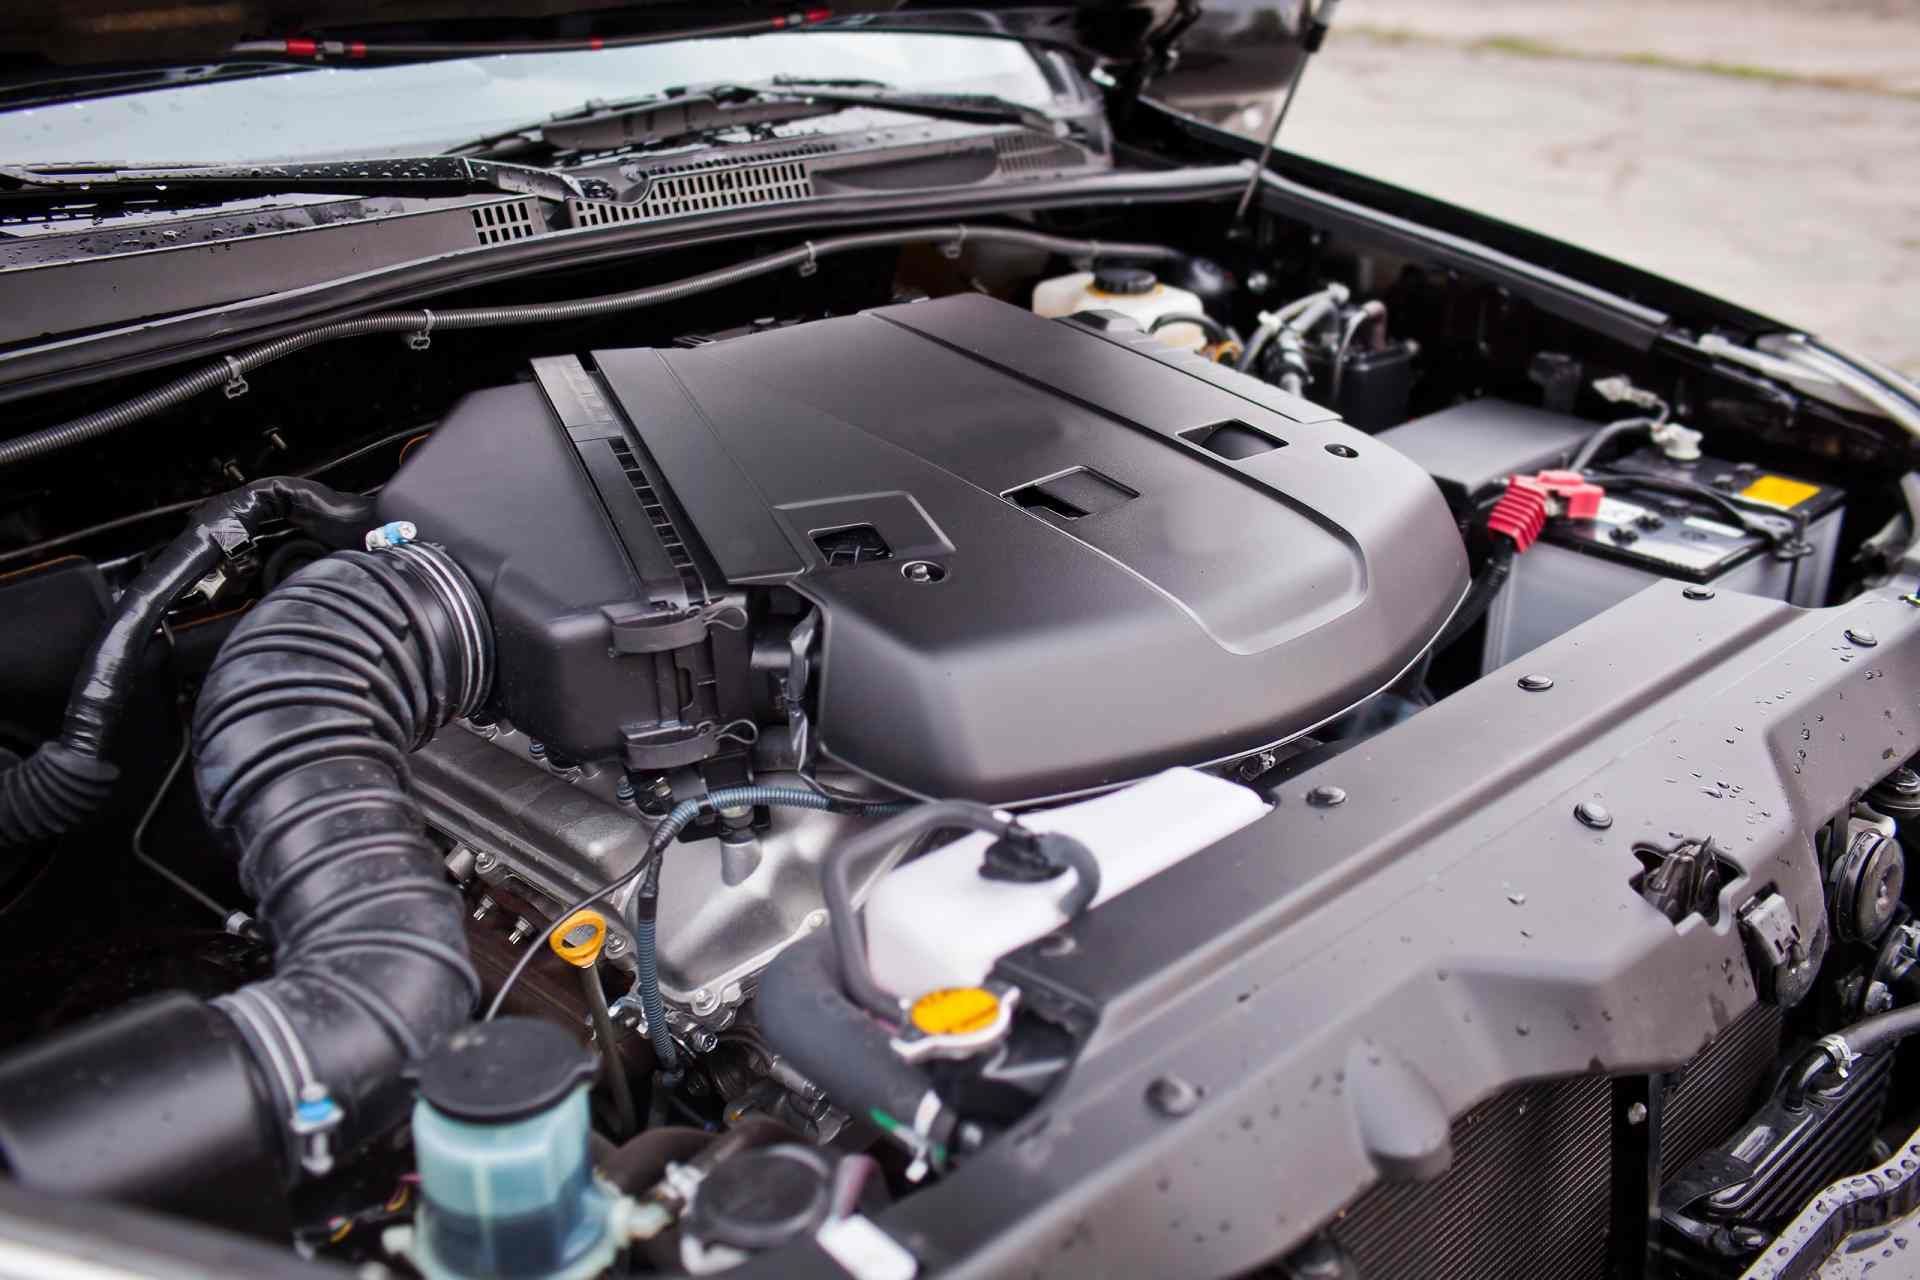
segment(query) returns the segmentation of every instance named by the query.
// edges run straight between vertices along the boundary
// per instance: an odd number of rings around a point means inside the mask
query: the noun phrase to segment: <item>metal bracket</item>
[[[803,278],[811,277],[818,273],[819,267],[814,244],[810,240],[803,243],[806,251],[806,260],[797,269],[797,274]]]

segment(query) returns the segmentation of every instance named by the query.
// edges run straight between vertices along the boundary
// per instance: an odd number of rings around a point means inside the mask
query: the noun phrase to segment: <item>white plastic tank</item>
[[[1167,315],[1205,315],[1201,299],[1195,293],[1161,282],[1151,271],[1141,267],[1111,265],[1043,280],[1035,287],[1032,308],[1041,317],[1054,318],[1091,310],[1115,311],[1136,321],[1142,329],[1150,329],[1155,320]],[[1207,335],[1199,325],[1172,322],[1153,335],[1169,345],[1197,351],[1207,345]]]
[[[864,914],[869,963],[875,980],[884,988],[911,1001],[935,989],[978,985],[1002,956],[1055,930],[1067,920],[1058,905],[1066,880],[1020,883],[984,878],[979,871],[990,837],[977,833],[930,852],[881,878],[869,893]],[[1101,880],[1090,910],[1263,816],[1269,807],[1250,789],[1192,769],[1174,768],[1122,789],[1070,805],[1021,814],[1021,822],[1034,831],[1067,833],[1086,845],[1101,866]]]

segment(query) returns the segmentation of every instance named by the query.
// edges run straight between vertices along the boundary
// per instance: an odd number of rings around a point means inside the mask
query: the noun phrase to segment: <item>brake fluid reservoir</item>
[[[1109,265],[1041,281],[1035,288],[1032,309],[1037,315],[1053,318],[1090,310],[1109,310],[1128,316],[1146,330],[1164,315],[1205,315],[1201,299],[1193,292],[1160,282],[1151,271],[1138,267]],[[1169,323],[1155,333],[1156,337],[1169,345],[1197,351],[1206,344],[1206,334],[1197,324]]]
[[[1059,906],[1063,884],[1055,880],[1021,883],[981,876],[982,859],[993,837],[977,833],[930,852],[879,879],[866,900],[864,916],[871,973],[883,988],[909,1001],[936,990],[978,986],[1001,957],[1057,929],[1066,919]],[[1174,768],[1112,793],[1068,806],[1022,813],[1021,824],[1037,832],[1064,832],[1087,846],[1101,866],[1100,886],[1090,910],[1257,819],[1269,808],[1252,790],[1192,769]]]
[[[596,1181],[590,1165],[588,1087],[597,1065],[566,1030],[548,1021],[509,1017],[474,1025],[456,1033],[418,1068],[419,1097],[411,1119],[420,1184],[420,1205],[407,1252],[428,1280],[456,1280],[500,1276],[574,1280],[598,1274],[614,1261],[620,1242],[612,1220],[618,1196]]]

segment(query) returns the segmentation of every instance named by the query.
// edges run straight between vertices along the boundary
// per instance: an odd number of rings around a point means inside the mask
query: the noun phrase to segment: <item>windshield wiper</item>
[[[762,84],[725,83],[670,88],[658,94],[620,102],[593,101],[519,128],[507,130],[451,148],[448,154],[479,155],[538,148],[569,151],[603,151],[701,136],[734,127],[755,126],[834,114],[851,107],[867,107],[935,118],[984,123],[1015,123],[1057,138],[1072,131],[1074,120],[989,94],[902,92],[872,80],[834,79],[814,80],[782,76]]]
[[[495,192],[535,195],[555,200],[612,198],[612,188],[598,179],[581,179],[537,167],[452,156],[429,156],[273,164],[204,165],[184,164],[138,166],[115,164],[0,165],[0,194],[47,195],[107,193],[114,195],[183,192],[195,198],[207,195],[319,194],[438,195]]]

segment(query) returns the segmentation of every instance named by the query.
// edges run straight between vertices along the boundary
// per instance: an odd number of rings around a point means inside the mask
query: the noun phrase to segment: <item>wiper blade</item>
[[[507,149],[511,144],[569,151],[603,151],[711,134],[728,128],[762,125],[833,114],[851,107],[869,107],[937,118],[986,123],[1017,123],[1056,137],[1071,131],[1069,119],[991,95],[963,93],[930,94],[895,91],[879,81],[848,79],[815,80],[783,76],[762,84],[725,83],[671,88],[655,95],[619,102],[593,101],[526,126],[497,133],[450,149],[450,154],[483,155]]]
[[[137,193],[184,191],[196,196],[211,194],[406,194],[439,195],[493,192],[535,195],[554,200],[612,198],[612,187],[596,179],[579,180],[568,175],[531,166],[449,156],[431,156],[272,164],[208,165],[189,164],[137,166],[113,164],[0,165],[0,194]]]

